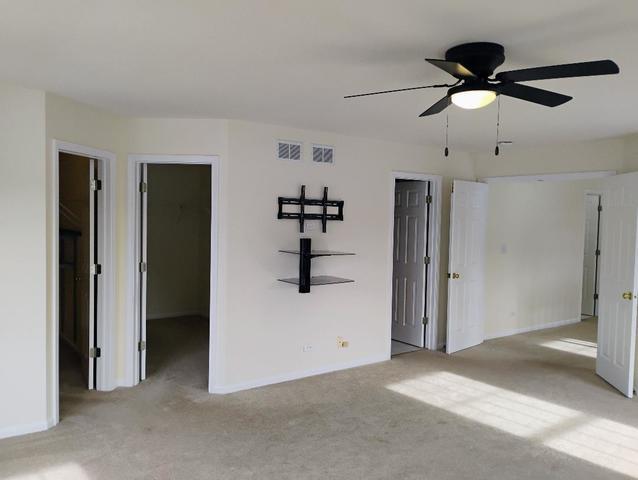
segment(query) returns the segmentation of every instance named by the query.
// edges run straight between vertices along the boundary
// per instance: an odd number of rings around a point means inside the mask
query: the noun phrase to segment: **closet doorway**
[[[396,172],[393,176],[392,249],[392,293],[390,345],[391,355],[396,355],[424,348],[438,349],[437,334],[438,274],[438,254],[441,187],[440,177]]]
[[[213,375],[212,346],[218,338],[214,334],[217,304],[216,297],[217,275],[216,184],[217,179],[215,157],[168,155],[141,155],[129,157],[135,185],[130,186],[135,201],[131,229],[134,233],[131,244],[135,271],[131,273],[134,287],[130,330],[134,345],[131,357],[133,383],[164,381],[198,389],[211,389]]]

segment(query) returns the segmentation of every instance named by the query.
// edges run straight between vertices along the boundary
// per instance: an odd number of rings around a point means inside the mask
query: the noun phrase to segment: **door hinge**
[[[93,275],[100,275],[102,272],[102,268],[101,264],[92,264],[90,268],[90,273]]]
[[[598,209],[598,212],[602,212],[603,208],[602,205],[599,205],[597,209]]]
[[[102,181],[98,179],[91,179],[90,182],[90,189],[93,191],[97,191],[102,190]]]
[[[597,293],[596,292],[593,296],[593,297],[596,301],[599,297],[599,294]]]
[[[429,321],[429,318],[427,317],[423,317],[422,320],[423,325],[428,325]]]
[[[139,271],[140,273],[144,273],[147,272],[147,263],[145,262],[140,262],[139,265]]]
[[[600,256],[601,252],[600,249],[598,249],[595,251],[595,255],[597,256]]]
[[[101,356],[101,348],[99,347],[91,347],[89,350],[89,357],[92,358],[100,358]]]
[[[425,199],[426,203],[427,204],[431,204],[432,202],[432,195],[426,195]]]
[[[424,264],[429,265],[431,262],[431,258],[429,256],[425,256],[424,259]]]
[[[138,351],[145,351],[146,349],[146,341],[139,341],[138,344]]]
[[[139,191],[142,193],[147,193],[148,189],[148,184],[145,182],[140,182],[139,187]]]

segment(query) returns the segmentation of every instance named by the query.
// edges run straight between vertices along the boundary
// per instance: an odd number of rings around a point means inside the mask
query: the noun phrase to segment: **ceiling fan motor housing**
[[[491,76],[496,68],[503,64],[505,58],[504,47],[499,44],[488,42],[475,42],[458,45],[447,50],[444,58],[449,61],[458,62],[469,70],[481,79],[486,79]]]

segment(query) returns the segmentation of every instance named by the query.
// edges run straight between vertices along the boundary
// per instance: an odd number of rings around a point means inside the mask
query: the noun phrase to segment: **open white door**
[[[484,287],[485,277],[484,273],[488,200],[488,184],[454,180],[451,204],[449,255],[447,331],[446,352],[451,353],[480,344],[484,339]]]
[[[88,389],[97,389],[97,359],[100,355],[100,349],[98,346],[97,331],[98,307],[98,284],[101,271],[101,265],[99,264],[98,231],[98,215],[100,183],[98,176],[97,160],[93,159],[89,159],[89,177],[88,181],[90,186],[89,193],[89,264],[90,268],[89,283],[89,310],[88,333]]]
[[[138,256],[139,260],[139,283],[139,333],[140,331],[138,346],[140,371],[139,372],[140,382],[146,378],[146,332],[147,284],[147,226],[148,222],[147,217],[147,191],[148,187],[147,178],[147,164],[143,163],[140,166],[139,199],[140,211],[139,223],[140,239]]]
[[[402,181],[396,183],[395,191],[394,239],[393,252],[393,284],[392,339],[420,347],[424,347],[424,310],[425,292],[424,288],[425,280],[425,258],[428,182],[422,181]]]
[[[598,347],[596,373],[628,397],[632,398],[634,389],[634,377],[637,305],[636,296],[638,289],[636,265],[637,255],[638,202],[638,173],[633,173],[606,178],[603,182],[602,210],[600,236],[600,282],[598,336]]]

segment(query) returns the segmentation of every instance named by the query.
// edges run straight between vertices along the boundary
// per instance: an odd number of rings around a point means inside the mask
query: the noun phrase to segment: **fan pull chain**
[[[445,147],[444,152],[445,158],[449,156],[448,140],[449,120],[449,114],[446,113],[446,119],[445,138]]]
[[[499,145],[500,122],[500,96],[498,96],[497,103],[497,112],[496,133],[496,141],[495,152],[495,156],[498,156],[500,152]]]

